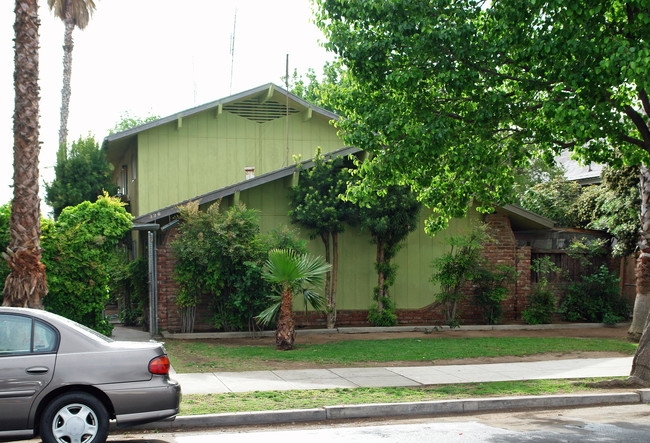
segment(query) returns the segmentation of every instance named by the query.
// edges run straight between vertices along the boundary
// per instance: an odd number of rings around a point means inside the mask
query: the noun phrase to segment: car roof
[[[109,343],[113,342],[114,340],[99,333],[87,327],[67,318],[54,313],[39,309],[1,306],[0,309],[0,314],[5,313],[12,313],[30,316],[44,321],[51,324],[60,330],[73,330],[77,336],[82,336],[94,343],[100,342]]]

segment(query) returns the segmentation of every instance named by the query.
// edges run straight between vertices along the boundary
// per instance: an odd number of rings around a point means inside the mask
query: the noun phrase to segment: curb
[[[350,334],[404,332],[415,332],[430,333],[435,332],[454,331],[449,326],[433,325],[427,326],[403,326],[381,327],[344,327],[329,329],[296,329],[296,333],[302,335],[335,334]],[[462,331],[481,331],[504,330],[540,330],[563,329],[580,329],[599,328],[610,327],[601,323],[569,323],[565,324],[518,325],[475,325],[459,326],[455,330]],[[166,331],[161,331],[162,338],[173,339],[206,339],[229,338],[251,338],[251,332],[206,332],[184,333],[174,333]],[[260,331],[255,333],[255,337],[271,337],[275,336],[275,331]]]
[[[352,419],[426,415],[448,415],[452,414],[493,412],[514,409],[538,409],[650,403],[650,389],[642,389],[632,392],[587,394],[579,395],[556,395],[489,398],[398,403],[327,406],[321,408],[271,411],[259,411],[183,416],[179,416],[172,420],[160,421],[133,427],[129,429],[148,430],[164,430],[245,425],[255,425]]]

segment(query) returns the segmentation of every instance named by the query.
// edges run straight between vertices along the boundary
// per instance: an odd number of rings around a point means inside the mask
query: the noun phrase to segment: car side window
[[[15,353],[25,353],[30,352],[31,348],[32,326],[32,320],[28,317],[12,315],[0,315],[0,354]]]
[[[33,352],[51,352],[56,351],[58,342],[58,335],[53,328],[39,321],[34,324],[34,337]]]

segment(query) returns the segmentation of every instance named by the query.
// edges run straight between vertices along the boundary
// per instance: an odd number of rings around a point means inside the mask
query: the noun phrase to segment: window
[[[58,332],[50,326],[40,321],[34,321],[29,317],[18,315],[3,315],[0,315],[0,355],[5,354],[30,353],[30,352],[41,353],[56,352],[58,345]]]
[[[27,317],[12,315],[0,315],[0,353],[26,353],[31,351],[31,340],[32,320]]]
[[[37,321],[34,326],[34,337],[33,352],[53,352],[57,350],[58,335],[54,329],[44,323]]]

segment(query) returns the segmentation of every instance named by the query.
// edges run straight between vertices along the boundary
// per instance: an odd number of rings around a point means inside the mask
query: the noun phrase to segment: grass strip
[[[517,381],[440,385],[421,387],[347,388],[316,390],[271,391],[213,394],[192,394],[183,396],[179,415],[191,415],[293,409],[305,409],[336,405],[350,405],[376,403],[396,403],[454,399],[509,396],[520,396],[566,394],[582,392],[596,392],[600,390],[587,387],[584,383],[612,378],[604,378]]]
[[[308,345],[297,345],[294,350],[288,352],[278,351],[272,346],[228,346],[208,340],[168,340],[165,345],[174,368],[178,373],[199,372],[262,370],[281,369],[283,362],[309,362],[315,365],[363,366],[363,362],[412,361],[429,362],[441,360],[483,357],[522,356],[551,353],[592,352],[616,352],[629,355],[634,354],[637,345],[623,340],[605,339],[588,339],[557,337],[484,337],[459,338],[433,337],[421,338],[370,340],[354,340]]]

